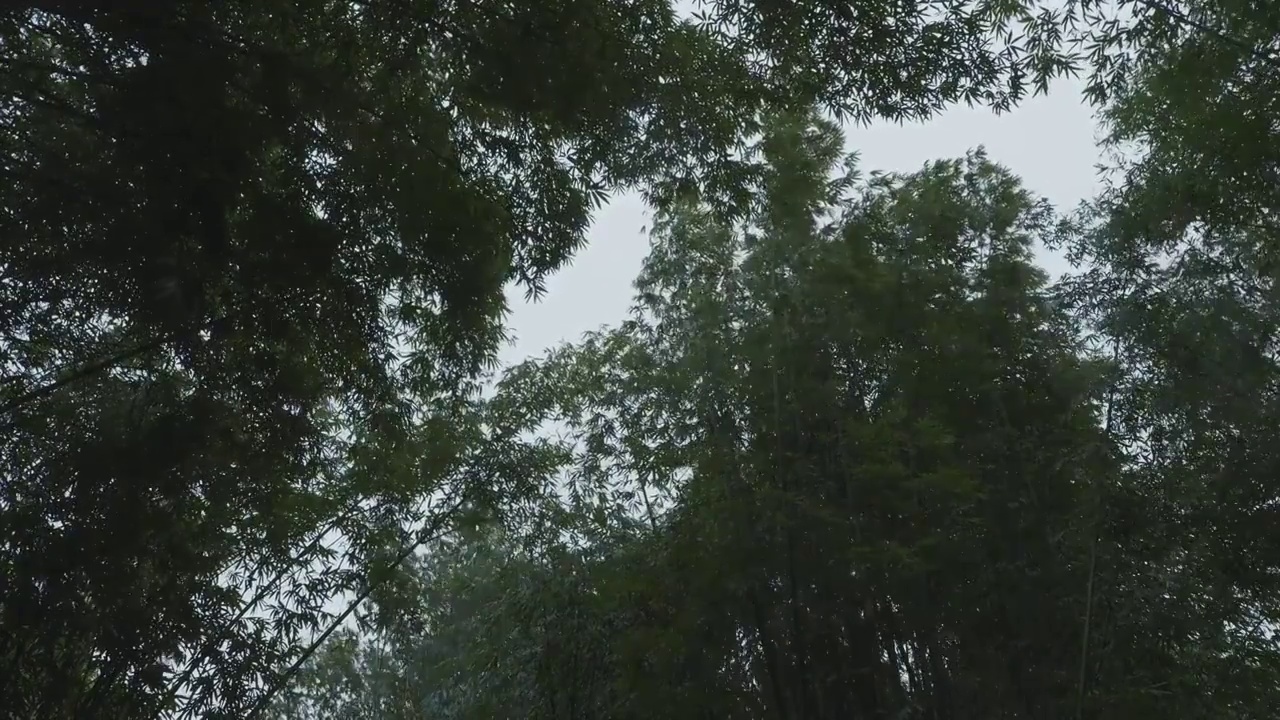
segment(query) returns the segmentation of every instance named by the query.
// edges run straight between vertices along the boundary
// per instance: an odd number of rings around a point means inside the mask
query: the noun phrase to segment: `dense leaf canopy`
[[[327,649],[277,708],[280,717],[781,718],[1263,718],[1275,707],[1280,650],[1270,636],[1265,481],[1254,467],[1213,465],[1266,456],[1261,440],[1222,444],[1225,418],[1173,427],[1207,399],[1170,397],[1189,378],[1165,378],[1126,349],[1137,342],[1113,328],[1097,343],[1077,295],[1096,276],[1070,277],[1052,286],[1030,260],[1035,243],[1061,240],[1052,210],[979,152],[904,176],[857,176],[834,127],[804,116],[779,118],[748,157],[759,162],[749,216],[729,225],[704,203],[686,200],[660,210],[631,320],[507,372],[490,407],[505,433],[559,427],[559,468],[545,479],[544,502],[492,531],[454,535],[409,572],[426,586],[410,591],[421,621],[410,627],[383,620]]]
[[[1277,613],[1275,349],[1276,30],[1280,9],[1235,2],[1101,3],[703,0],[682,16],[665,0],[307,0],[303,2],[28,0],[0,8],[0,705],[14,717],[848,718],[1267,718],[1280,703],[1271,625]],[[1086,60],[1118,170],[1100,196],[1064,219],[979,151],[908,175],[861,175],[830,119],[920,120],[958,101],[1004,109]],[[594,209],[617,190],[641,190],[657,211],[653,242],[629,321],[505,372],[494,394],[480,392],[501,342],[507,290],[535,295],[581,245]],[[1080,271],[1052,284],[1031,259],[1039,243],[1066,247]]]

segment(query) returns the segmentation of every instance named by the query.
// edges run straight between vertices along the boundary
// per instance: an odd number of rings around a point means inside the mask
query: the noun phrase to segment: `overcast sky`
[[[1027,188],[1047,198],[1060,209],[1068,209],[1092,195],[1098,187],[1096,129],[1091,110],[1082,100],[1079,82],[1062,81],[1051,88],[1050,94],[1027,101],[1009,114],[998,116],[984,109],[955,108],[926,123],[899,125],[884,123],[865,128],[846,127],[847,148],[861,153],[861,170],[916,171],[928,160],[960,157],[971,148],[985,146],[992,160],[1004,165],[1022,178]],[[568,266],[549,280],[545,297],[537,303],[526,303],[521,295],[512,295],[509,325],[515,340],[501,356],[504,365],[538,355],[555,345],[625,318],[631,301],[632,285],[648,247],[646,206],[634,195],[617,197],[598,213],[587,245]],[[1061,259],[1041,255],[1041,263],[1054,276],[1066,268]]]

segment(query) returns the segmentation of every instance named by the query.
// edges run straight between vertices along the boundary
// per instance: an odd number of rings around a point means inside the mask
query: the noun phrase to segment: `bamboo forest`
[[[1280,3],[1252,0],[13,0],[0,4],[0,718],[39,720],[1268,720],[1280,717],[1280,123]],[[955,107],[1010,114],[1066,79],[1077,83],[1096,125],[1101,178],[1085,202],[1060,207],[981,146],[904,171],[864,163],[850,128],[927,122]],[[545,298],[607,203],[626,193],[641,198],[651,221],[627,316],[515,362],[502,362],[514,302]]]

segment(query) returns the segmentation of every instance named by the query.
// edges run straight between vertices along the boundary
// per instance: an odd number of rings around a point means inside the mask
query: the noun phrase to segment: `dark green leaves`
[[[835,134],[823,129],[824,149],[802,164],[795,136],[778,145],[804,177],[768,176],[741,153],[763,119],[815,103],[858,117],[917,118],[960,99],[1006,107],[1031,82],[1067,67],[1052,23],[1028,24],[1021,7],[877,3],[713,3],[706,22],[677,20],[668,2],[226,2],[122,3],[46,0],[9,8],[0,18],[0,392],[5,442],[0,449],[0,574],[5,590],[0,661],[17,678],[0,702],[29,717],[237,714],[255,705],[334,614],[334,601],[369,587],[424,527],[456,520],[453,504],[421,508],[445,495],[467,519],[522,517],[545,505],[540,486],[564,463],[564,447],[516,440],[528,426],[520,410],[478,403],[478,379],[494,360],[509,283],[535,296],[581,244],[593,210],[614,190],[637,187],[672,209],[669,226],[684,244],[652,263],[652,288],[666,317],[634,338],[601,340],[599,371],[582,371],[561,415],[600,410],[590,388],[615,382],[609,402],[653,426],[666,417],[677,434],[658,442],[597,411],[586,431],[592,455],[579,463],[576,531],[611,538],[622,521],[602,483],[625,469],[643,473],[628,501],[675,492],[698,461],[689,444],[727,405],[750,396],[700,379],[701,371],[736,372],[755,341],[743,322],[776,302],[772,274],[743,283],[723,219],[748,214],[755,190],[804,200],[755,215],[775,241],[816,232],[805,216],[842,188],[806,186],[809,172],[833,160]],[[999,43],[1010,23],[1030,32],[1021,50]],[[685,260],[705,256],[692,284],[677,279]],[[699,197],[728,199],[728,206],[675,208]],[[756,257],[781,257],[790,251],[771,245]],[[719,307],[719,290],[746,293]]]

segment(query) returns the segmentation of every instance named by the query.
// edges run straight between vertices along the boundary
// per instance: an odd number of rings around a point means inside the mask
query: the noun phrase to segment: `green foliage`
[[[686,194],[658,206],[652,252],[636,284],[636,309],[628,321],[507,371],[488,409],[507,432],[558,431],[556,461],[546,467],[547,493],[495,533],[468,535],[433,555],[445,572],[423,573],[434,589],[415,596],[422,609],[447,613],[446,622],[363,640],[365,649],[384,648],[404,686],[367,688],[344,698],[340,713],[377,699],[428,717],[789,718],[1265,718],[1278,702],[1272,474],[1275,368],[1265,195],[1224,183],[1173,203],[1167,178],[1190,185],[1231,180],[1209,142],[1228,143],[1246,163],[1245,144],[1199,136],[1193,110],[1148,103],[1202,86],[1189,65],[1162,85],[1142,76],[1106,106],[1115,144],[1142,138],[1146,152],[1122,163],[1124,178],[1065,222],[980,151],[906,175],[859,174],[834,127],[810,115],[776,114],[742,157],[747,198],[728,213],[718,200]],[[337,651],[325,654],[278,717],[299,718],[328,698],[320,667],[358,668]],[[1083,268],[1052,286],[1031,261],[1035,244],[1065,244]],[[1143,63],[1183,50],[1150,40]]]
[[[1265,718],[1277,707],[1275,484],[1275,236],[1274,9],[1239,2],[1074,4],[703,1],[682,21],[666,1],[165,3],[35,0],[0,12],[0,381],[0,678],[0,706],[19,717],[524,718]],[[960,101],[1003,109],[1079,64],[1077,40],[1093,64],[1089,87],[1120,157],[1114,183],[1066,222],[979,151],[905,175],[860,174],[830,116],[913,120]],[[507,286],[535,295],[581,244],[593,209],[618,188],[640,188],[658,212],[631,319],[506,372],[491,399],[479,392],[501,338]],[[1031,260],[1037,243],[1065,245],[1082,269],[1053,286]]]
[[[0,11],[0,298],[1,548],[0,672],[6,679],[0,705],[23,717],[144,717],[175,708],[184,716],[240,716],[265,701],[341,603],[392,583],[390,570],[418,541],[455,523],[511,513],[558,449],[491,435],[476,378],[493,363],[508,284],[534,295],[581,244],[593,210],[612,191],[631,186],[668,199],[696,185],[724,197],[741,196],[740,166],[731,158],[766,107],[816,102],[858,116],[918,117],[963,98],[1005,107],[1066,54],[1045,26],[1032,27],[1043,51],[988,45],[986,39],[1023,23],[1017,10],[867,2],[855,12],[830,4],[709,3],[704,20],[678,20],[666,1],[505,3],[424,0],[268,2],[31,0]]]
[[[1118,480],[1109,514],[1124,538],[1112,559],[1114,585],[1136,599],[1116,611],[1139,616],[1141,625],[1115,642],[1144,647],[1141,659],[1105,658],[1098,672],[1117,717],[1270,717],[1276,706],[1276,644],[1271,628],[1277,613],[1273,522],[1278,488],[1273,481],[1276,366],[1276,241],[1274,176],[1280,141],[1270,109],[1277,89],[1274,32],[1279,16],[1275,7],[1228,2],[1170,6],[1176,14],[1148,7],[1138,14],[1128,34],[1112,36],[1107,46],[1120,60],[1105,111],[1109,147],[1118,151],[1113,181],[1072,219],[1068,248],[1089,269],[1068,280],[1066,296],[1118,362],[1118,390],[1112,422],[1115,437],[1133,459]]]
[[[734,228],[715,219],[714,209],[689,201],[660,210],[652,254],[639,281],[637,314],[622,326],[508,373],[494,403],[533,428],[550,420],[563,425],[576,454],[563,473],[569,518],[534,568],[508,555],[521,572],[507,580],[457,566],[478,588],[446,596],[509,593],[487,616],[505,628],[493,640],[454,621],[412,642],[429,647],[458,633],[474,638],[466,671],[414,667],[425,687],[533,673],[474,694],[460,693],[439,717],[978,717],[1027,713],[1050,718],[1074,708],[1096,484],[1113,476],[1118,464],[1098,422],[1105,377],[1079,346],[1072,321],[1051,303],[1041,274],[1030,265],[1031,243],[1052,229],[1050,210],[979,153],[909,175],[858,179],[849,160],[841,176],[840,133],[822,121],[781,117],[747,156],[759,172],[752,212]],[[542,626],[536,612],[552,613],[551,637],[524,634]]]

